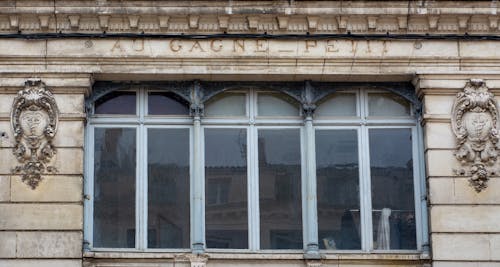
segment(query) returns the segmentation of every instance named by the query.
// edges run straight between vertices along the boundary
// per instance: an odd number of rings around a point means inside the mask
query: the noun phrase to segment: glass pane
[[[373,226],[374,248],[383,250],[392,249],[416,249],[416,233],[413,173],[411,129],[369,129],[370,151],[370,164],[372,191],[373,221]]]
[[[356,116],[356,94],[350,93],[335,93],[329,97],[325,100],[321,102],[315,111],[315,116]]]
[[[389,93],[368,93],[369,116],[410,116],[410,104],[403,97]]]
[[[189,166],[189,129],[148,129],[148,247],[153,248],[190,248],[190,207],[189,200],[190,194],[189,179],[190,175]]]
[[[136,169],[136,133],[135,129],[129,128],[95,128],[94,175],[94,224],[93,228],[94,243],[94,247],[119,248],[131,248],[135,247],[135,191]]]
[[[150,92],[148,95],[148,115],[189,115],[189,103],[181,97],[174,93],[168,92]]]
[[[280,93],[258,93],[258,116],[299,116],[299,104],[292,98],[284,94]]]
[[[361,249],[360,218],[358,154],[357,130],[316,130],[316,157],[318,212],[318,221],[319,245],[321,249],[346,249],[357,250]]]
[[[259,160],[259,192],[260,214],[260,249],[303,249],[302,232],[301,176],[300,131],[297,129],[281,129],[279,130],[259,130],[258,138]]]
[[[111,92],[96,100],[95,105],[95,114],[136,114],[136,92]]]
[[[241,93],[223,93],[214,97],[208,101],[205,105],[205,116],[246,116],[246,95]]]
[[[206,196],[206,242],[208,248],[220,248],[243,249],[248,248],[247,189],[247,164],[246,129],[205,129],[205,174]]]

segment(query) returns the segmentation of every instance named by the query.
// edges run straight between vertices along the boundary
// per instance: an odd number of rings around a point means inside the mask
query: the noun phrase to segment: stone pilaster
[[[84,112],[83,106],[84,96],[90,85],[89,75],[69,74],[39,74],[34,77],[30,75],[11,75],[1,74],[0,78],[1,82],[0,105],[0,212],[0,266],[25,267],[38,266],[77,267],[82,265],[83,219],[83,176]],[[58,171],[48,174],[43,172],[37,186],[30,187],[23,178],[23,174],[14,172],[13,168],[20,164],[12,152],[17,143],[11,125],[11,116],[14,100],[18,91],[24,89],[24,82],[34,78],[41,80],[52,93],[59,109],[58,113],[59,131],[53,136],[52,145],[56,152],[53,156],[52,166]]]
[[[462,146],[454,134],[452,128],[452,120],[454,120],[453,105],[456,101],[458,93],[463,91],[471,79],[483,79],[484,83],[494,95],[498,95],[500,77],[495,75],[466,74],[462,75],[420,75],[416,84],[424,103],[423,117],[424,123],[425,156],[427,167],[427,175],[430,234],[433,262],[433,266],[443,267],[452,266],[480,266],[487,265],[499,260],[500,238],[500,227],[498,223],[500,211],[500,198],[497,193],[500,183],[499,177],[495,173],[491,176],[487,187],[477,191],[470,183],[471,174],[465,174],[458,172],[463,167],[456,156],[458,151]],[[490,167],[498,168],[497,162]]]

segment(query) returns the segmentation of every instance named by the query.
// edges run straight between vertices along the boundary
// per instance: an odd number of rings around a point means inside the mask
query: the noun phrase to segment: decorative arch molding
[[[179,96],[183,99],[191,103],[191,87],[193,86],[193,82],[189,81],[169,82],[143,82],[139,83],[129,82],[125,82],[121,83],[104,81],[100,81],[95,83],[91,94],[86,98],[85,105],[87,114],[91,114],[95,102],[99,99],[103,97],[112,92],[122,90],[128,90],[133,89],[139,87],[147,87],[150,89],[154,90],[167,92],[171,92]]]
[[[455,152],[455,156],[463,166],[454,171],[459,175],[468,176],[470,185],[478,192],[486,189],[489,176],[497,174],[498,170],[495,165],[497,161],[499,149],[499,138],[498,127],[499,115],[496,101],[493,94],[489,91],[484,81],[480,79],[471,79],[465,86],[462,92],[458,92],[452,111],[452,128],[457,140],[457,148]]]
[[[13,103],[11,117],[11,124],[14,132],[15,142],[13,153],[21,165],[14,168],[12,172],[22,174],[22,180],[34,190],[42,179],[42,174],[47,173],[54,173],[58,170],[51,166],[47,166],[51,161],[56,152],[56,150],[52,143],[57,131],[58,121],[58,108],[55,100],[52,94],[41,80],[29,80],[25,82],[25,88],[18,93]]]
[[[317,103],[320,102],[331,94],[333,93],[357,89],[374,90],[382,90],[390,92],[402,97],[413,105],[416,110],[420,114],[422,104],[415,93],[415,88],[409,83],[401,82],[397,82],[389,83],[385,82],[375,83],[377,82],[369,83],[356,83],[342,82],[338,83],[322,82],[310,82],[310,84],[313,89],[313,102]]]
[[[137,86],[155,90],[173,92],[189,102],[192,116],[203,116],[204,104],[218,94],[231,90],[256,88],[281,92],[291,97],[301,104],[306,116],[315,110],[317,104],[332,93],[357,89],[371,89],[384,90],[400,96],[412,103],[416,114],[420,116],[421,108],[421,102],[416,96],[414,87],[410,83],[400,82],[371,83],[327,82],[315,82],[307,80],[300,82],[273,82],[251,81],[223,81],[217,82],[194,80],[193,81],[143,82],[139,83],[135,82],[125,82],[121,83],[101,81],[96,82],[92,93],[86,100],[86,104],[87,114],[90,115],[95,101],[109,93],[118,90],[125,90],[133,88]]]
[[[300,95],[300,91],[303,89],[304,85],[302,82],[250,82],[239,81],[235,82],[199,82],[206,94],[202,101],[206,102],[216,95],[225,91],[232,90],[243,89],[247,89],[258,88],[264,90],[269,90],[281,92],[291,97],[300,103],[301,100]]]

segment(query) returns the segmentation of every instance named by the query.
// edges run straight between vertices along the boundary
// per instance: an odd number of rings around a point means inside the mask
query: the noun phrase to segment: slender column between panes
[[[365,251],[373,251],[373,237],[372,212],[371,189],[371,182],[370,163],[369,150],[368,129],[366,126],[362,126],[360,130],[360,145],[359,150],[361,154],[360,167],[360,204],[362,227],[361,226],[362,238],[362,249]]]
[[[361,224],[362,250],[367,251],[372,251],[373,249],[372,203],[371,198],[371,184],[370,161],[370,156],[368,134],[368,128],[366,125],[366,118],[368,115],[368,100],[366,92],[361,92],[358,99],[359,115],[361,118],[361,124],[358,133],[358,147],[359,155],[360,189],[359,187],[360,195],[360,208]]]
[[[255,91],[250,91],[248,95],[249,101],[247,115],[249,116],[250,124],[248,128],[248,181],[248,208],[249,212],[248,216],[249,226],[249,250],[256,251],[260,249],[260,226],[259,193],[259,175],[258,152],[258,132],[255,126],[255,120],[256,108],[254,105],[256,101]]]
[[[257,251],[260,247],[260,224],[259,201],[258,165],[257,150],[257,129],[252,126],[248,128],[248,157],[247,161],[248,167],[248,203],[249,243],[249,249],[253,251]]]
[[[136,182],[136,195],[137,199],[136,203],[137,207],[136,211],[137,215],[136,220],[136,228],[137,236],[136,245],[138,249],[143,250],[147,248],[147,215],[148,209],[147,204],[147,168],[144,166],[147,165],[147,153],[144,152],[147,148],[147,137],[146,130],[142,124],[137,128],[137,147],[136,152],[138,156],[137,165],[138,172]]]
[[[304,212],[305,216],[304,227],[305,235],[304,235],[306,247],[306,257],[312,257],[319,256],[318,233],[317,210],[316,177],[315,147],[314,136],[314,129],[311,115],[307,115],[305,119],[304,143],[305,155],[305,175],[306,173],[305,182],[305,210]]]
[[[136,182],[137,201],[136,202],[137,207],[136,212],[137,216],[136,221],[136,247],[141,250],[145,250],[147,247],[147,224],[148,202],[148,195],[147,182],[148,178],[147,171],[147,143],[147,130],[144,126],[144,119],[146,107],[146,101],[145,90],[140,89],[138,92],[137,98],[138,102],[137,104],[139,117],[139,125],[136,130],[138,138],[136,144],[137,144],[136,153],[138,157],[136,167],[138,171]]]
[[[203,203],[204,195],[203,189],[204,185],[202,154],[202,136],[201,119],[198,113],[193,118],[193,179],[193,202],[192,206],[193,210],[192,226],[193,231],[192,242],[192,249],[193,253],[204,253],[204,233],[203,228],[205,222],[204,217]]]

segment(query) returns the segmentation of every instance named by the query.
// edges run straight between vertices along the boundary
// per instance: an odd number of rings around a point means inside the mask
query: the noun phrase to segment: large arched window
[[[338,90],[322,96],[305,110],[301,97],[281,90],[252,87],[234,87],[213,93],[198,104],[205,112],[194,114],[190,96],[180,91],[130,87],[126,90],[115,90],[93,101],[87,131],[87,179],[86,194],[90,196],[86,203],[86,239],[94,250],[130,249],[135,250],[188,249],[200,246],[207,250],[286,250],[290,252],[316,249],[328,251],[346,250],[363,252],[395,250],[400,251],[418,251],[426,241],[421,202],[421,180],[422,172],[421,151],[415,106],[404,97],[383,90],[371,89]]]
[[[315,114],[315,145],[318,207],[318,224],[319,246],[324,249],[359,250],[366,247],[376,250],[417,250],[417,216],[415,206],[416,190],[419,185],[418,140],[416,120],[410,103],[402,97],[385,91],[356,90],[331,94],[320,101]]]
[[[133,248],[142,247],[153,248],[189,248],[191,243],[190,238],[190,144],[191,120],[189,116],[189,105],[187,101],[175,93],[141,89],[115,91],[104,96],[97,101],[88,128],[89,143],[94,143],[88,147],[88,174],[94,179],[89,179],[93,186],[93,206],[93,219],[92,230],[87,233],[91,238],[93,248]]]
[[[284,93],[260,90],[240,90],[219,93],[206,103],[206,114],[204,119],[205,179],[206,249],[215,248],[249,249],[299,249],[303,248],[301,201],[301,127],[300,106],[298,102]]]

